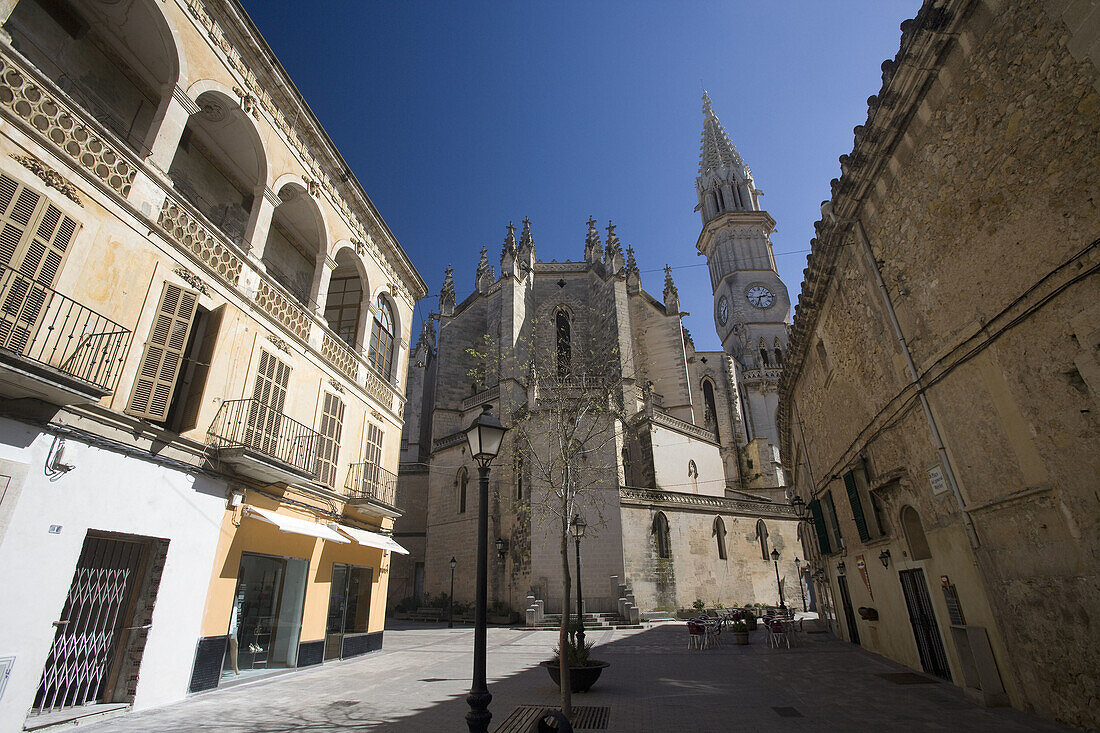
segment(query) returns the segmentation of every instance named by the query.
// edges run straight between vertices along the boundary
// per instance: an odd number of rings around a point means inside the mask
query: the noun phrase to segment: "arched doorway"
[[[369,289],[361,273],[358,259],[348,247],[339,251],[335,258],[336,266],[331,275],[325,305],[325,318],[331,329],[350,346],[354,348],[365,343],[364,332],[367,319],[363,318],[366,294]]]

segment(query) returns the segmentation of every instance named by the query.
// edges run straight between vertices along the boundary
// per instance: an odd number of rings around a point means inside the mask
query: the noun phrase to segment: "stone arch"
[[[712,429],[716,440],[720,440],[720,433],[718,423],[718,414],[716,401],[715,384],[709,375],[703,377],[701,381],[701,386],[704,399],[704,424],[708,429]]]
[[[930,559],[932,555],[920,515],[915,508],[910,505],[905,505],[900,510],[899,517],[908,548],[910,559],[917,560]]]
[[[205,80],[194,83],[189,91],[198,110],[188,117],[168,172],[175,189],[230,239],[243,245],[248,241],[267,187],[268,167],[267,153],[260,131],[252,118],[242,110],[235,96],[220,83],[212,80]]]
[[[456,475],[455,483],[456,491],[456,506],[459,513],[465,513],[467,508],[468,489],[469,481],[469,473],[466,467],[461,467]]]
[[[365,266],[351,246],[337,249],[333,258],[334,265],[326,289],[324,317],[330,328],[353,348],[360,348],[367,343],[368,329],[372,319],[369,305],[370,289]]]
[[[652,531],[655,537],[658,558],[665,559],[671,559],[670,529],[668,520],[664,512],[658,511],[654,517],[652,527]]]
[[[727,560],[727,551],[725,538],[727,533],[725,527],[724,522],[721,516],[716,516],[713,523],[712,533],[715,538],[716,542],[719,560]]]
[[[88,0],[64,0],[55,3],[53,12],[47,12],[39,3],[21,2],[16,4],[4,25],[15,46],[60,87],[142,157],[148,156],[176,87],[187,82],[187,64],[179,34],[159,4],[151,0],[117,0],[113,2],[92,2]]]
[[[760,547],[762,557],[765,561],[770,560],[769,547],[769,535],[767,527],[764,521],[761,518],[756,525],[756,538]]]
[[[398,313],[392,298],[387,290],[380,290],[373,301],[370,337],[368,344],[368,360],[373,370],[390,383],[397,372],[396,363],[399,353],[397,345],[401,333]]]
[[[285,181],[275,189],[279,202],[273,210],[267,238],[263,248],[262,260],[268,272],[298,299],[304,305],[317,303],[318,295],[316,288],[319,284],[317,275],[328,250],[326,224],[317,202],[310,196],[306,187],[293,177],[284,176],[279,179]]]

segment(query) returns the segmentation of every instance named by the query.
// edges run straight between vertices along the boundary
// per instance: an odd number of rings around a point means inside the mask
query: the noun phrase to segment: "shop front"
[[[385,589],[378,586],[388,570],[390,552],[405,552],[390,537],[329,519],[308,508],[283,504],[260,494],[227,511],[208,597],[202,635],[197,646],[189,691],[196,692],[247,679],[318,664],[324,660],[343,658],[381,648],[384,615]]]

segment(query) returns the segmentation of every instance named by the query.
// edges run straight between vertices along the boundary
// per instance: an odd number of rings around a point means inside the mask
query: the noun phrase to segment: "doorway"
[[[857,644],[861,644],[857,625],[848,587],[846,580],[846,576],[838,575],[837,580],[839,589],[850,642]]]
[[[151,555],[162,562],[167,553],[167,541],[141,537],[125,537],[89,532],[85,539],[61,614],[55,622],[55,637],[44,667],[31,714],[41,715],[81,706],[109,703],[124,703],[133,701],[133,690],[126,678],[138,671],[149,626],[137,626],[134,619],[141,611],[151,613],[159,586],[159,578],[147,572]],[[151,542],[156,550],[150,553]]]
[[[357,642],[368,630],[373,572],[373,568],[333,563],[330,598],[326,628],[325,655],[326,660],[357,654],[362,644]]]
[[[912,569],[899,572],[909,617],[913,630],[923,671],[946,680],[951,681],[949,668],[928,592],[923,569]]]
[[[296,666],[307,579],[308,561],[299,559],[243,553],[230,615],[229,640],[223,662],[222,678],[237,678]]]

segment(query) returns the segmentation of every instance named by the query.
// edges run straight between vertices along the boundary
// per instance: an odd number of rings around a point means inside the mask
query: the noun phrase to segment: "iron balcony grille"
[[[350,464],[345,488],[350,500],[364,500],[382,504],[396,510],[401,508],[397,506],[396,499],[397,475],[371,462]]]
[[[114,390],[121,372],[121,365],[132,335],[130,330],[16,270],[0,264],[0,347],[30,361],[52,368],[108,393]]]
[[[288,465],[304,473],[316,477],[316,458],[321,435],[314,430],[256,399],[237,399],[223,402],[208,431],[211,445],[220,448],[239,448],[246,449]]]

